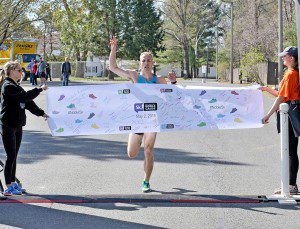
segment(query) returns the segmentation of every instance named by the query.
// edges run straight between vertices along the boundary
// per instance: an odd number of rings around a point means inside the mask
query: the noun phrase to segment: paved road
[[[155,157],[155,166],[151,184],[156,191],[152,195],[162,198],[172,195],[183,198],[200,198],[209,196],[213,199],[233,199],[240,195],[270,195],[275,188],[280,187],[280,167],[279,138],[275,129],[275,120],[273,117],[270,124],[260,129],[226,130],[219,131],[159,133],[156,144]],[[126,155],[126,147],[127,135],[110,135],[67,137],[51,137],[46,122],[28,113],[28,122],[24,132],[24,137],[18,163],[18,176],[30,193],[44,199],[77,199],[87,195],[92,197],[117,194],[133,197],[140,194],[140,184],[143,177],[143,152],[135,159],[129,159]],[[43,228],[102,228],[131,227],[196,228],[300,228],[299,215],[299,206],[282,206],[275,202],[246,204],[212,203],[177,203],[151,202],[111,203],[38,203],[32,204],[0,203],[0,227]],[[35,100],[41,107],[46,108],[45,92]],[[270,96],[264,95],[265,109],[269,108],[273,101]],[[200,80],[180,82],[187,85],[202,85]],[[212,86],[229,86],[211,81],[205,84]],[[3,147],[0,148],[0,157],[4,159]],[[29,89],[32,87],[25,83],[24,88]],[[49,86],[57,86],[57,81]],[[71,81],[71,85],[77,84]]]

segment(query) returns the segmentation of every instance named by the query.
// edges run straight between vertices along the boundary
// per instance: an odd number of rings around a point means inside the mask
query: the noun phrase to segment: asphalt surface
[[[27,112],[27,123],[18,160],[17,176],[22,182],[29,194],[16,199],[32,201],[14,203],[0,202],[0,228],[12,227],[25,228],[125,228],[157,227],[164,228],[300,228],[299,213],[299,203],[295,206],[280,205],[276,202],[249,202],[236,200],[258,200],[258,196],[272,195],[274,189],[280,187],[280,140],[275,127],[275,117],[271,119],[270,124],[258,129],[252,129],[209,131],[190,131],[166,133],[159,133],[156,141],[154,170],[151,181],[151,187],[155,190],[150,194],[141,194],[140,185],[143,178],[143,150],[136,159],[129,159],[126,154],[127,135],[108,135],[65,137],[52,137],[45,121]],[[221,84],[211,81],[204,84],[198,80],[179,82],[185,85],[232,86],[228,84]],[[41,108],[46,108],[46,97],[44,91],[35,101]],[[264,95],[265,112],[270,108],[274,100],[270,95]],[[1,144],[0,151],[0,159],[5,160],[5,153]],[[26,90],[33,88],[26,83],[22,83]],[[58,82],[50,82],[48,86],[58,86]],[[70,85],[86,84],[71,81]],[[195,200],[190,202],[168,200]],[[3,172],[0,178],[3,182]]]

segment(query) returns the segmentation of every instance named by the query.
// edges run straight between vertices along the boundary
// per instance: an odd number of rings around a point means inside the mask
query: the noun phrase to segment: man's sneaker
[[[153,191],[150,189],[150,183],[144,180],[142,183],[142,190],[145,194],[146,193]]]
[[[26,193],[26,189],[22,188],[22,185],[19,183],[16,182],[12,184],[16,190],[20,191],[22,193]]]
[[[19,195],[23,195],[21,194],[23,193],[18,190],[14,188],[14,185],[10,185],[7,189],[4,190],[3,195],[6,196]]]
[[[289,185],[289,190],[290,194],[297,194],[299,191],[297,185]],[[281,193],[281,188],[276,190],[275,190],[274,194],[276,194],[280,195]]]

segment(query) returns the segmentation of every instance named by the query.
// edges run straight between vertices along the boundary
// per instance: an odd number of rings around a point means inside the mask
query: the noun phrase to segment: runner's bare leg
[[[143,135],[140,135],[132,133],[129,135],[127,150],[128,155],[130,158],[134,158],[139,154],[140,148],[142,141]]]
[[[156,138],[156,134],[158,133],[144,133],[144,169],[145,175],[144,180],[148,181],[149,182],[152,172],[154,164],[154,146]]]

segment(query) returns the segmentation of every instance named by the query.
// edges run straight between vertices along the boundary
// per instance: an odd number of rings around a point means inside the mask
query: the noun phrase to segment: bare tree
[[[212,19],[213,15],[212,16],[207,8],[208,1],[204,0],[166,0],[163,7],[162,11],[165,17],[165,30],[168,35],[182,47],[184,68],[186,76],[189,77],[191,76],[190,67],[190,58],[191,54],[198,58],[198,49],[199,43],[203,37],[207,28],[207,22]],[[191,52],[193,48],[194,53]]]
[[[23,32],[25,27],[29,25],[34,21],[38,20],[40,19],[34,18],[30,18],[29,19],[28,14],[30,14],[32,8],[32,4],[36,2],[37,1],[29,0],[2,0],[0,6],[0,45],[8,38],[18,33],[22,33]]]

